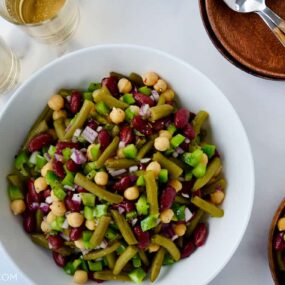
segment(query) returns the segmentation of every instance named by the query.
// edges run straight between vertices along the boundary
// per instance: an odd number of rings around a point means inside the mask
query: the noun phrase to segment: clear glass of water
[[[17,83],[18,82],[20,66],[18,58],[14,55],[10,48],[9,49],[5,43],[4,43],[3,39],[0,38],[0,94],[2,94],[14,87]]]
[[[79,23],[79,5],[78,0],[0,0],[0,15],[8,21],[19,26],[29,35],[42,43],[60,45],[69,40],[74,33]]]

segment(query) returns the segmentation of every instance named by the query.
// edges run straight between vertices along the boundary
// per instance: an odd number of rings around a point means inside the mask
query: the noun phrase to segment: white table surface
[[[80,0],[81,10],[81,20],[79,29],[75,36],[76,46],[84,47],[94,45],[110,43],[129,43],[149,46],[164,50],[183,59],[203,72],[222,90],[237,111],[246,129],[252,148],[255,162],[256,180],[256,190],[255,201],[252,216],[244,238],[242,242],[232,259],[223,270],[210,284],[237,285],[243,284],[260,285],[273,284],[267,264],[267,256],[266,251],[268,230],[273,213],[284,195],[285,189],[285,177],[283,168],[285,159],[284,145],[285,141],[285,111],[285,95],[284,82],[269,81],[254,77],[241,71],[224,59],[214,47],[206,34],[200,17],[198,4],[198,0],[104,0]],[[36,70],[54,57],[55,53],[53,49],[31,41],[25,58],[22,62],[22,68],[21,81],[25,79]],[[2,258],[2,252],[0,248],[0,283],[28,285],[22,278],[20,274],[10,261]],[[17,34],[15,29],[0,19],[0,34],[13,45]],[[11,94],[0,96],[0,111]],[[11,278],[7,282],[7,273]],[[17,273],[17,280],[12,277]]]

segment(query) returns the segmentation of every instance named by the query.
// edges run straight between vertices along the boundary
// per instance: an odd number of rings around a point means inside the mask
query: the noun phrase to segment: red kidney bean
[[[52,166],[53,170],[58,177],[62,179],[65,177],[65,171],[63,165],[63,163],[59,161],[53,160],[52,162]]]
[[[177,111],[176,112],[174,116],[174,123],[176,127],[176,128],[183,129],[187,124],[189,120],[190,116],[190,115],[189,111],[185,108],[182,108]]]
[[[191,190],[194,184],[194,180],[193,179],[189,181],[182,182],[182,188],[181,193],[190,194],[191,196],[192,192]]]
[[[119,96],[119,92],[117,84],[118,84],[118,78],[114,76],[110,76],[110,77],[103,78],[102,83],[101,81],[102,86],[103,86],[107,87],[110,92],[114,97],[118,97]]]
[[[28,144],[28,151],[31,152],[37,151],[44,147],[49,145],[52,143],[53,139],[52,135],[48,133],[42,133],[38,135],[37,135],[30,140]]]
[[[194,232],[194,243],[196,247],[200,247],[204,245],[206,241],[208,233],[208,231],[206,225],[203,223],[199,223]]]
[[[162,227],[160,233],[164,236],[171,239],[175,234],[172,224],[171,223],[169,224],[162,224]]]
[[[77,192],[80,193],[87,193],[88,191],[82,187],[81,186],[77,186]]]
[[[53,252],[53,258],[55,262],[59,267],[63,267],[65,266],[67,262],[67,258],[64,256],[63,256],[60,254],[54,251]]]
[[[186,143],[185,140],[180,146],[185,152],[189,152],[189,147],[190,143]]]
[[[77,172],[80,166],[77,164],[71,159],[70,159],[66,162],[66,166],[67,170],[71,171],[72,172]]]
[[[117,209],[120,207],[124,209],[125,209],[126,212],[130,212],[135,210],[135,206],[132,202],[128,201],[124,201],[122,202],[114,205],[114,208]]]
[[[70,104],[70,112],[74,114],[78,113],[79,112],[81,107],[82,97],[81,93],[77,91],[72,91],[71,95]]]
[[[129,187],[132,186],[134,182],[132,182],[132,180],[131,176],[126,176],[124,177],[123,177],[117,182],[113,185],[113,190],[115,191],[122,192]]]
[[[273,248],[277,251],[283,251],[285,247],[285,243],[283,238],[284,234],[284,233],[283,231],[280,235],[280,233],[275,236],[273,240]]]
[[[160,199],[160,209],[163,210],[171,208],[172,205],[175,199],[176,195],[176,191],[173,187],[169,186],[167,186],[162,192]]]
[[[154,99],[153,101],[149,96],[148,96],[141,93],[136,92],[135,94],[134,92],[134,98],[137,104],[140,106],[147,104],[151,107],[155,105]]]
[[[150,236],[149,232],[143,232],[140,226],[135,226],[133,230],[134,230],[135,235],[138,240],[139,243],[138,246],[140,249],[145,249],[150,243]]]
[[[125,126],[121,129],[120,134],[120,140],[124,142],[125,144],[129,144],[134,142],[135,138],[135,136],[132,130],[129,126]]]
[[[80,203],[76,201],[72,200],[72,194],[73,196],[72,192],[71,194],[66,196],[64,202],[66,207],[68,211],[75,212],[79,212],[81,209],[81,203]]]
[[[33,213],[27,213],[24,218],[23,220],[23,224],[24,230],[28,233],[32,233],[36,231],[36,221],[35,217]]]
[[[146,170],[148,163],[139,163],[139,170]]]
[[[145,121],[138,115],[133,118],[132,123],[133,128],[145,135],[148,136],[152,134],[152,127],[150,123],[146,121]]]
[[[100,150],[103,151],[104,151],[109,144],[110,144],[111,140],[111,138],[107,130],[104,129],[102,130],[98,133],[98,141],[100,144]]]
[[[40,203],[41,201],[41,194],[36,192],[34,184],[34,179],[32,178],[28,180],[27,184],[29,197],[27,202],[28,204],[34,202]]]
[[[81,227],[75,228],[71,228],[69,235],[70,240],[73,241],[79,240],[81,238],[83,230],[83,229],[82,225]]]
[[[189,241],[182,250],[181,254],[181,258],[186,258],[190,256],[195,250],[196,248],[193,242],[194,241]]]
[[[188,123],[183,130],[184,135],[189,139],[190,139],[190,140],[195,138],[195,132],[193,126],[189,123]]]
[[[56,250],[62,247],[64,243],[64,240],[58,235],[50,235],[48,238],[48,242],[50,247],[52,248],[50,249]]]
[[[49,189],[47,189],[42,192],[43,194],[42,193],[43,199],[45,199],[51,195],[51,189],[47,188]]]
[[[158,120],[153,123],[152,124],[153,127],[156,132],[157,130],[157,132],[161,130],[166,128],[171,122],[172,120],[170,116],[169,117],[163,118]]]
[[[87,122],[86,126],[90,127],[91,129],[96,130],[98,126],[98,125],[95,120],[91,119],[90,118]]]
[[[59,141],[56,146],[56,151],[59,155],[61,153],[63,149],[68,148],[72,149],[73,148],[78,149],[79,151],[80,147],[79,143],[67,142],[65,142]]]

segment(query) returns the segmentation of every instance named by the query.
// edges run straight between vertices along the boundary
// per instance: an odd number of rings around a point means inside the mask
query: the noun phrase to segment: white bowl
[[[88,48],[65,56],[48,65],[35,74],[19,88],[10,100],[0,118],[0,132],[1,136],[0,153],[1,170],[0,175],[0,230],[0,241],[7,255],[25,276],[29,284],[72,284],[72,278],[55,265],[50,254],[32,243],[22,229],[21,220],[14,217],[9,211],[9,201],[5,190],[7,186],[6,176],[11,169],[14,156],[31,126],[47,102],[50,96],[59,88],[86,87],[88,82],[97,81],[112,71],[128,74],[133,71],[141,74],[150,70],[156,71],[169,82],[178,95],[182,104],[195,112],[201,109],[207,110],[210,114],[210,123],[213,140],[217,145],[222,154],[225,176],[228,182],[225,201],[223,205],[225,216],[221,219],[210,218],[209,223],[210,232],[205,246],[201,247],[189,258],[183,260],[174,265],[163,270],[156,284],[192,284],[199,285],[208,283],[218,274],[229,260],[238,246],[243,236],[250,217],[254,194],[254,173],[253,162],[249,144],[245,131],[236,113],[230,103],[222,93],[213,83],[197,70],[180,60],[160,51],[136,46],[124,45],[109,45]],[[113,281],[107,284],[118,284]]]

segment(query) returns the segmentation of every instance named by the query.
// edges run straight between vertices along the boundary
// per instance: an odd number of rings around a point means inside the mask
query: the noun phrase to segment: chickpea
[[[137,186],[135,186],[127,188],[124,192],[124,197],[128,200],[136,200],[139,196],[139,190]]]
[[[86,228],[92,231],[95,230],[96,226],[96,224],[94,220],[86,220],[85,224]]]
[[[143,81],[146,86],[154,86],[157,82],[159,78],[157,74],[154,72],[149,72],[145,73],[142,77]]]
[[[154,161],[152,162],[147,166],[146,170],[149,171],[153,171],[154,175],[157,177],[159,175],[161,168],[160,164],[158,162]]]
[[[75,212],[68,214],[67,217],[68,224],[72,227],[75,227],[76,228],[81,226],[84,221],[84,217],[81,213]]]
[[[165,137],[169,139],[169,141],[172,137],[171,133],[169,131],[165,130],[161,130],[160,132],[159,130],[159,137]]]
[[[174,213],[172,209],[167,209],[163,210],[160,214],[160,218],[162,223],[170,223],[171,220],[174,215]]]
[[[59,111],[54,111],[53,114],[53,120],[63,119],[67,118],[67,112],[63,110],[57,110]]]
[[[172,179],[169,183],[169,185],[175,189],[177,193],[178,192],[181,191],[183,186],[182,187],[182,183],[177,179]]]
[[[49,162],[48,162],[42,167],[41,172],[42,177],[45,177],[47,174],[47,172],[53,170],[52,163],[50,160]]]
[[[154,88],[157,92],[162,93],[166,91],[167,89],[167,84],[163,79],[159,79],[155,85],[154,84]]]
[[[285,217],[279,219],[277,224],[279,231],[284,231],[285,229]]]
[[[113,107],[113,108],[110,114],[110,118],[113,123],[118,124],[119,124],[124,121],[125,117],[125,113],[122,109]]]
[[[159,137],[156,138],[154,142],[154,146],[156,150],[161,151],[165,151],[170,147],[170,143],[168,138],[159,136]]]
[[[83,240],[81,239],[74,241],[74,245],[78,248],[81,249],[85,249]]]
[[[78,284],[83,284],[87,282],[88,280],[88,275],[86,271],[82,270],[76,270],[73,277],[73,281]]]
[[[62,96],[55,94],[57,95],[53,95],[50,99],[49,98],[48,105],[52,110],[57,111],[58,111],[64,107],[64,100]]]
[[[61,201],[55,196],[53,189],[51,192],[51,197],[53,202],[57,201]]]
[[[132,84],[131,83],[128,79],[124,78],[121,78],[118,83],[118,88],[120,93],[128,93],[130,92],[132,88]]]
[[[46,222],[49,224],[50,224],[54,221],[56,220],[56,215],[55,215],[51,212],[49,212],[46,218]]]
[[[160,248],[160,246],[156,244],[151,243],[148,247],[148,249],[150,253],[155,252],[157,252]]]
[[[174,231],[177,236],[183,236],[185,233],[187,228],[185,224],[177,224],[176,226],[175,224]]]
[[[54,201],[50,207],[50,208],[52,212],[55,216],[63,216],[65,214],[66,210],[65,204],[63,202],[59,201]]]
[[[167,89],[166,91],[161,94],[161,96],[162,96],[164,97],[166,101],[172,101],[174,98],[175,94],[173,90],[171,89]]]
[[[25,202],[23,200],[19,199],[20,200],[13,200],[10,205],[10,207],[14,215],[17,215],[21,214],[25,211],[26,207]]]
[[[49,233],[47,232],[51,231],[51,229],[49,223],[46,222],[48,221],[43,220],[41,224],[41,230],[45,233]]]
[[[132,105],[129,107],[132,112],[136,115],[138,115],[140,110],[140,108],[139,107],[135,105]]]
[[[204,153],[203,153],[200,163],[204,165],[207,165],[208,163],[208,156]]]
[[[48,186],[46,181],[44,177],[40,177],[38,178],[34,181],[34,183],[35,189],[37,193],[39,193],[47,188],[47,186]]]
[[[223,191],[215,191],[214,193],[210,194],[210,199],[213,204],[219,205],[223,202],[225,195]]]
[[[98,185],[103,186],[107,185],[108,181],[108,174],[106,172],[102,171],[98,172],[97,172],[94,178],[95,183]]]

